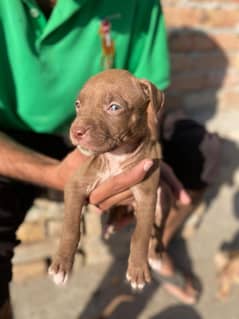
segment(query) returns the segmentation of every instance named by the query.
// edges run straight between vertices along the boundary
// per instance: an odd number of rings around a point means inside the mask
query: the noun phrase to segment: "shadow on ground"
[[[175,305],[177,306],[170,307],[165,309],[161,312],[152,317],[148,318],[151,319],[182,319],[201,319],[202,317],[198,314],[196,310],[191,307],[183,305]]]

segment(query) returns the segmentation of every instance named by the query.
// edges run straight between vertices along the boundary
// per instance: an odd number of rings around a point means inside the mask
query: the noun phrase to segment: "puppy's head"
[[[70,129],[70,136],[73,144],[79,146],[81,150],[90,151],[88,152],[97,154],[114,150],[122,146],[127,145],[137,146],[140,141],[149,134],[148,115],[148,111],[149,105],[156,115],[162,104],[162,93],[155,88],[149,81],[138,79],[125,70],[112,69],[102,72],[88,80],[80,92],[76,102],[76,117]]]

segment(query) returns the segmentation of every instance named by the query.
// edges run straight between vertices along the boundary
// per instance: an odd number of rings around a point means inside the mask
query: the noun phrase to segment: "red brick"
[[[227,68],[229,64],[229,60],[227,56],[221,51],[219,50],[211,53],[193,54],[172,54],[171,57],[171,65],[172,73],[184,72],[193,71],[207,70],[211,69],[212,70],[220,68],[226,71]]]
[[[223,87],[231,87],[229,88],[237,87],[239,83],[239,73],[232,70],[231,72],[227,72],[229,73],[224,77],[223,82]]]
[[[224,70],[219,70],[211,72],[191,73],[193,72],[187,73],[183,73],[179,75],[172,77],[172,83],[169,89],[175,92],[181,92],[194,91],[211,88],[215,88],[218,89],[222,87],[231,87],[236,86],[239,82],[239,74],[235,72],[230,73],[226,75]]]
[[[213,2],[215,3],[222,4],[239,4],[239,0],[214,0]],[[193,3],[206,3],[210,4],[211,2],[211,0],[188,0],[188,2]],[[172,0],[164,0],[164,2],[167,2]],[[178,3],[178,0],[176,0],[176,3]]]
[[[25,281],[31,279],[41,276],[45,275],[47,270],[47,266],[45,261],[43,260],[38,260],[40,261],[36,261],[22,264],[17,264],[13,266],[13,281],[16,282],[20,283]]]
[[[220,102],[221,105],[227,108],[238,108],[239,106],[239,91],[226,91],[226,92],[221,93],[219,98]]]
[[[237,54],[233,54],[229,56],[229,59],[230,67],[238,71],[239,71],[239,55]]]
[[[218,100],[217,96],[218,94],[218,89],[217,88],[213,89],[207,89],[201,90],[197,92],[195,91],[191,92],[187,92],[184,95],[183,101],[183,105],[188,109],[186,110],[191,110],[196,109],[201,110],[205,109],[205,107],[210,109],[211,110],[215,109],[218,103],[217,104]]]
[[[173,52],[181,52],[181,53],[185,52],[210,51],[214,50],[218,48],[218,45],[212,37],[206,33],[201,31],[192,31],[192,30],[188,28],[183,28],[185,29],[177,30],[176,32],[172,32],[169,36],[169,43],[170,51]]]
[[[26,222],[21,225],[17,232],[17,235],[20,240],[25,243],[29,243],[44,240],[45,238],[45,229],[44,224],[43,222],[39,220],[39,222]]]
[[[62,231],[62,229],[63,221],[59,220],[51,220],[47,222],[47,235],[50,237],[59,237],[61,235]]]
[[[182,96],[178,95],[180,96],[171,95],[169,90],[169,92],[166,92],[165,107],[166,108],[181,108],[183,106],[182,97]]]
[[[201,8],[185,7],[177,7],[165,6],[164,11],[166,22],[167,27],[185,27],[183,26],[190,27],[234,27],[238,24],[239,20],[239,11],[232,9],[216,9],[210,10]]]
[[[224,5],[222,6],[225,7],[232,5],[236,6],[235,5],[239,4],[239,0],[213,0],[213,3],[218,4],[218,6]],[[161,0],[161,3],[164,8],[164,6],[173,5],[185,5],[185,0]],[[212,0],[187,0],[187,4],[190,5],[194,4],[205,5],[209,4],[209,6],[212,2]]]
[[[165,6],[163,12],[164,10],[164,14],[167,27],[175,27],[190,26],[194,26],[200,24],[200,23],[203,19],[204,15],[204,10],[192,8],[174,7],[169,7]]]
[[[184,94],[179,94],[175,97],[175,91],[171,90],[167,91],[166,100],[171,100],[171,96],[174,100],[178,99],[183,103],[180,105],[174,105],[174,110],[181,107],[185,107],[189,110],[197,109],[199,111],[206,107],[213,111],[213,109],[220,110],[238,110],[239,102],[239,90],[224,89],[220,89],[214,88],[216,89],[205,89],[198,91],[194,91],[180,92]],[[170,107],[172,105],[166,105],[166,107]]]
[[[239,35],[231,33],[220,33],[222,34],[217,34],[213,37],[217,45],[223,49],[227,51],[238,51],[239,47]]]
[[[239,35],[231,33],[224,33],[216,34],[212,35],[202,31],[193,31],[187,28],[185,28],[180,31],[172,32],[169,37],[169,45],[171,52],[207,52],[212,51],[219,50],[227,52],[235,52],[239,50]]]

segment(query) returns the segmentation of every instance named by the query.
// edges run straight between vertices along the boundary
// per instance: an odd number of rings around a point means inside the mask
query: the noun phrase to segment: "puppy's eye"
[[[75,107],[77,111],[79,110],[80,106],[80,102],[81,101],[77,100],[75,102]]]
[[[112,104],[111,106],[110,104],[109,111],[114,112],[119,111],[119,110],[123,109],[123,107],[119,105],[115,104]]]

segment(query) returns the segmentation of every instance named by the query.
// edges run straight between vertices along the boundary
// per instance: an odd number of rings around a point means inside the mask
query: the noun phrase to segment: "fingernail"
[[[187,192],[183,190],[182,189],[180,196],[180,200],[183,204],[187,205],[191,203],[191,199]]]
[[[144,171],[146,172],[152,167],[153,163],[153,161],[146,161],[144,165]]]
[[[103,213],[102,212],[102,211],[99,207],[95,206],[94,205],[95,212],[99,214]]]

